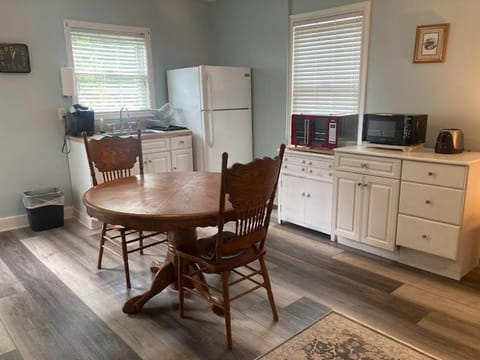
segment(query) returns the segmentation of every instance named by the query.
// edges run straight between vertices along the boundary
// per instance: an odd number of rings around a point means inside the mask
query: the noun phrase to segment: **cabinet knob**
[[[174,167],[173,166],[173,170],[176,170],[178,168]]]
[[[310,197],[310,193],[307,193],[306,196],[308,199]]]
[[[435,174],[432,172],[428,172],[428,176],[432,176]]]
[[[429,237],[425,234],[421,234],[423,235],[421,236],[423,239],[427,239]]]
[[[305,164],[307,162],[304,160],[302,160],[302,163]]]
[[[149,163],[152,163],[152,160],[149,160]]]
[[[334,175],[330,172],[329,175],[330,177]]]
[[[369,185],[367,184],[363,184],[363,187],[367,187]]]
[[[179,141],[180,144],[184,144],[186,142],[182,140],[183,141]]]
[[[284,165],[284,168],[287,168],[287,165]]]
[[[426,200],[425,203],[427,204],[431,204],[431,201],[430,200]]]
[[[305,168],[303,168],[300,170],[304,172],[305,170]]]
[[[305,192],[303,192],[302,191],[301,196],[305,196]]]
[[[332,168],[332,164],[330,164],[329,163],[328,168]]]
[[[312,165],[313,164],[312,161],[309,161],[309,165]]]
[[[357,183],[357,186],[361,186],[363,184],[361,183]]]
[[[313,170],[311,169],[310,168],[309,173],[313,173]]]

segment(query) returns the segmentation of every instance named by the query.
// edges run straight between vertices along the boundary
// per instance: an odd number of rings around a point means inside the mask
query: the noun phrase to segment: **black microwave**
[[[379,114],[365,114],[364,116],[362,140],[374,143],[381,144],[405,146],[417,145],[425,142],[426,134],[427,120],[428,116],[425,114],[388,114],[383,113]]]

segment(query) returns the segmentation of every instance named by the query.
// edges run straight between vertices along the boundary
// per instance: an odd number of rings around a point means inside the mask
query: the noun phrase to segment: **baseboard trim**
[[[0,218],[0,232],[8,231],[17,229],[29,226],[27,214],[22,214],[22,215]],[[64,219],[68,219],[73,217],[73,207],[69,206],[64,208]]]
[[[92,218],[85,213],[72,208],[73,212],[73,218],[75,219],[81,224],[91,230],[100,228],[103,225],[99,221],[93,218]]]

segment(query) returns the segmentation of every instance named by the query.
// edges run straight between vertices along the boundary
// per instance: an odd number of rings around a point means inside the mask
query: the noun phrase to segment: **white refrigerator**
[[[226,151],[229,155],[228,162],[229,166],[236,162],[244,163],[252,161],[253,155],[252,126],[251,107],[251,69],[241,67],[203,66],[171,70],[167,71],[168,98],[170,103],[180,112],[182,123],[192,131],[193,137],[193,145],[194,167],[195,171],[210,171],[217,172],[221,170],[221,154]]]

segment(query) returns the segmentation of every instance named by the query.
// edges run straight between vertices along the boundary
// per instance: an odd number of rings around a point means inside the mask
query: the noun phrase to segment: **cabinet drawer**
[[[292,163],[283,163],[282,166],[282,173],[291,174],[299,176],[302,176],[306,174],[307,168],[305,165],[301,165]]]
[[[171,148],[172,150],[190,148],[192,147],[192,137],[189,135],[184,135],[186,136],[181,136],[173,137],[169,140],[171,140]]]
[[[142,150],[145,154],[157,152],[162,151],[169,151],[171,147],[170,146],[170,138],[158,138],[156,139],[146,140],[142,140]]]
[[[420,251],[454,260],[457,258],[458,246],[458,241],[460,233],[460,227],[412,217],[404,215],[398,215],[397,239],[396,244],[402,246]]]
[[[461,190],[414,183],[406,182],[402,182],[400,197],[400,205],[399,210],[401,213],[449,223],[459,225],[461,221],[463,210],[463,204],[464,192]]]
[[[312,167],[308,167],[306,170],[306,174],[309,176],[324,180],[325,181],[329,182],[333,182],[333,170],[331,169],[316,168]]]
[[[402,179],[405,180],[427,184],[443,186],[464,189],[467,170],[466,166],[459,166],[424,162],[410,161],[403,161]]]
[[[323,159],[325,160],[315,159],[308,159],[307,161],[307,165],[310,167],[320,168],[321,169],[332,169],[333,171],[333,159],[331,160]]]
[[[340,170],[372,175],[382,176],[385,177],[400,178],[401,160],[397,159],[392,159],[379,157],[361,156],[338,153],[335,156],[335,169]]]
[[[292,164],[310,167],[314,167],[328,169],[333,169],[333,157],[329,156],[318,156],[310,154],[289,151],[285,153],[283,161],[284,164]]]
[[[282,174],[286,174],[298,176],[303,177],[311,177],[320,179],[329,182],[333,182],[333,169],[309,167],[305,165],[299,165],[290,163],[286,164],[284,163],[282,166]]]

